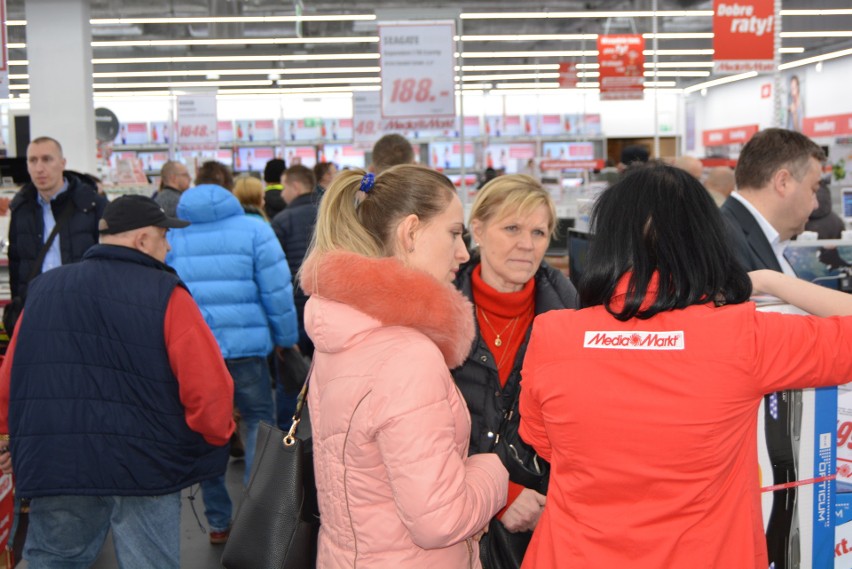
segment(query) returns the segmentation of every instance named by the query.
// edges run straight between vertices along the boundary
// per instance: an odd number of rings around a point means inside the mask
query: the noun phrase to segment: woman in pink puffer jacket
[[[447,370],[460,364],[468,354],[474,331],[472,306],[450,285],[460,264],[469,258],[461,237],[464,212],[451,182],[440,173],[407,164],[390,169],[376,179],[359,171],[342,172],[323,197],[312,250],[301,269],[301,286],[310,297],[305,312],[306,328],[316,347],[308,401],[311,414],[315,472],[321,518],[317,568],[442,568],[480,568],[476,538],[506,501],[507,473],[495,454],[467,456],[470,422],[466,405]]]

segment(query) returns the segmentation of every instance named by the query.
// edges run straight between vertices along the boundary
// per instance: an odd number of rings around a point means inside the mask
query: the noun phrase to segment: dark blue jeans
[[[180,569],[180,492],[159,496],[55,496],[33,498],[30,504],[29,524],[23,556],[27,560],[29,569],[49,569],[60,567],[67,569],[86,569],[94,563],[100,553],[108,532],[112,530],[117,560],[120,569],[147,569],[151,568]]]
[[[274,425],[274,409],[269,369],[265,357],[250,357],[246,358],[226,360],[226,364],[234,382],[234,395],[235,405],[239,410],[246,429],[245,452],[245,467],[244,484],[248,483],[252,463],[255,452],[258,427],[261,420]],[[232,504],[226,488],[224,475],[201,482],[202,496],[205,507],[205,514],[211,531],[224,531],[230,526],[232,511]]]

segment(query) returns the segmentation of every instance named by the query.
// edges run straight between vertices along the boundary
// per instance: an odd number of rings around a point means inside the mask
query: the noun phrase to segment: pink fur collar
[[[443,284],[421,271],[406,267],[396,258],[370,258],[348,252],[339,251],[326,254],[319,259],[310,255],[301,270],[301,286],[308,295],[313,294],[348,305],[376,319],[386,326],[403,326],[417,329],[429,337],[440,349],[449,368],[460,366],[469,354],[475,332],[472,305],[461,293],[448,284]]]

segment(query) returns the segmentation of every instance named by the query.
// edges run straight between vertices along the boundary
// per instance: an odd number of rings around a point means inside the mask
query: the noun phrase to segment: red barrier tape
[[[833,480],[836,478],[836,474],[814,478],[769,486],[761,488],[761,492],[767,492],[787,489],[800,486],[819,483],[825,481]]]

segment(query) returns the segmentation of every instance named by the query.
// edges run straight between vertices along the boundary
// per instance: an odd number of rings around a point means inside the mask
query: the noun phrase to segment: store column
[[[26,0],[27,38],[27,55],[29,62],[30,108],[30,137],[49,136],[59,140],[63,147],[68,169],[96,174],[96,143],[92,79],[93,74],[89,0]],[[18,149],[18,156],[24,156],[24,149]]]

